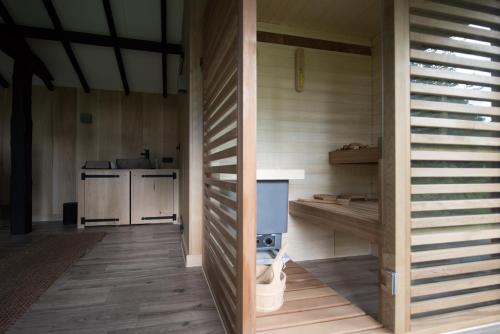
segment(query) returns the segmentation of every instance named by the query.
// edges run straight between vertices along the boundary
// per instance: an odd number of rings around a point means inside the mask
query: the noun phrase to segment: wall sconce
[[[304,49],[300,48],[297,48],[295,52],[295,88],[297,92],[303,92],[304,88]]]

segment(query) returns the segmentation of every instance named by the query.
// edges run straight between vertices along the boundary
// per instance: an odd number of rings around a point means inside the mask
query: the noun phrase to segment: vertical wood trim
[[[257,44],[256,35],[256,0],[239,0],[239,32],[238,41],[239,45],[238,66],[238,190],[238,205],[238,282],[237,325],[238,333],[247,334],[254,334],[256,329],[255,291],[256,247],[255,239],[256,231],[256,117],[257,99],[256,48]]]
[[[382,262],[383,270],[391,270],[396,272],[397,276],[396,296],[392,296],[389,291],[382,291],[382,323],[396,333],[407,333],[410,328],[410,221],[410,180],[411,166],[410,155],[410,76],[409,29],[409,0],[385,0],[384,5],[383,59],[384,85],[383,91],[384,97],[384,112],[383,157],[384,161],[383,192],[382,222],[383,246]]]

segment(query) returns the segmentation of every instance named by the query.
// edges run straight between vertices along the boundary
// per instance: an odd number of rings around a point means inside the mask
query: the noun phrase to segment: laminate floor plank
[[[103,231],[107,233],[103,240],[70,267],[9,330],[8,334],[43,333],[96,334],[158,333],[181,334],[222,334],[224,331],[208,288],[200,268],[185,268],[181,248],[181,236],[178,225],[147,225],[108,227],[92,227],[80,232],[71,227],[64,226],[59,222],[34,224],[34,232],[26,236],[9,236],[8,229],[0,227],[0,254],[22,249],[32,242],[52,233],[84,233],[88,231]]]

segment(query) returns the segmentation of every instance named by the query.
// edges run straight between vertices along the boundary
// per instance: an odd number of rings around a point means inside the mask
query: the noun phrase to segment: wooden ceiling
[[[327,33],[358,36],[372,38],[380,31],[380,23],[382,0],[258,0],[258,7],[257,18],[258,22],[287,26],[292,28],[319,31]]]

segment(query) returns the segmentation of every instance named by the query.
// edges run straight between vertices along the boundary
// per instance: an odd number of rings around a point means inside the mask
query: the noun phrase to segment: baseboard
[[[184,239],[182,236],[181,241],[181,247],[185,264],[185,267],[198,267],[202,266],[202,256],[201,254],[197,254],[193,255],[187,254],[185,245],[184,240]]]
[[[197,254],[195,255],[186,255],[185,262],[185,266],[188,267],[198,267],[202,266],[202,256],[201,254]]]

